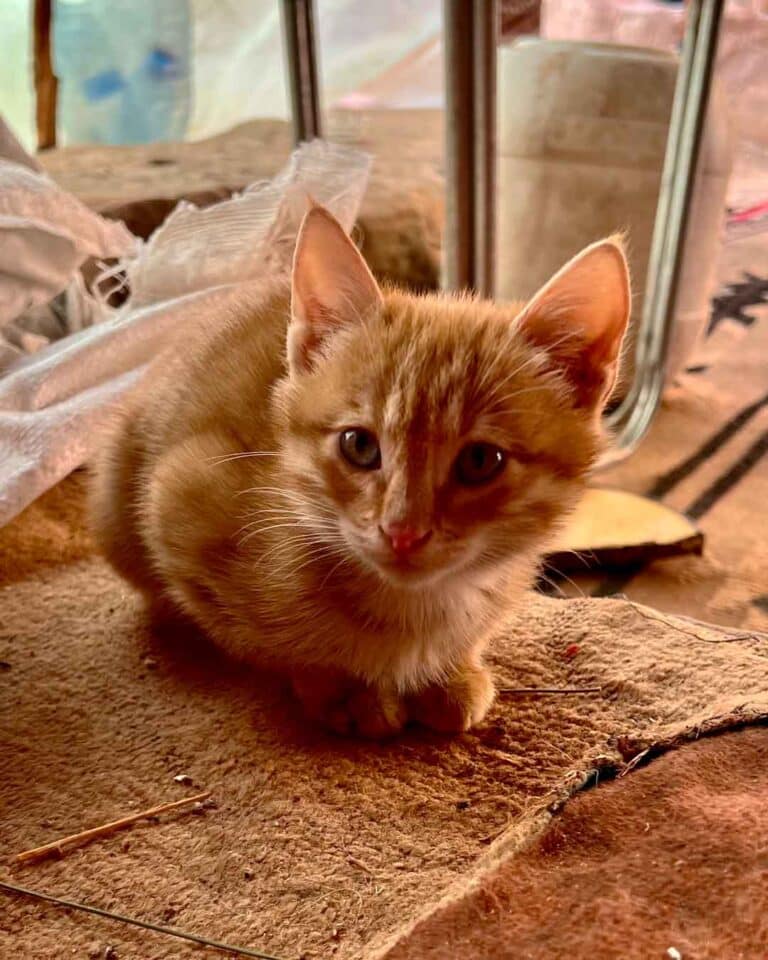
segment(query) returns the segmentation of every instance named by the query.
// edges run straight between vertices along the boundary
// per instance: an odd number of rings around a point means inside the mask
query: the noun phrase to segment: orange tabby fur
[[[235,311],[183,336],[153,367],[118,419],[98,463],[91,504],[95,530],[113,567],[155,602],[163,601],[194,620],[233,656],[276,664],[288,671],[308,713],[335,730],[377,737],[396,732],[410,718],[444,731],[463,730],[482,719],[493,700],[493,683],[482,663],[483,649],[531,581],[539,554],[559,522],[577,500],[601,446],[600,410],[613,382],[630,305],[626,266],[618,241],[597,243],[565,267],[527,306],[494,304],[467,297],[414,296],[394,290],[381,293],[351,242],[329,214],[316,206],[308,214],[298,242],[292,281],[254,290]],[[461,486],[453,467],[459,450],[469,441],[495,444],[508,458],[499,475],[481,486]],[[379,469],[358,469],[339,455],[339,432],[364,426],[378,437],[382,458]],[[387,531],[404,523],[423,534],[423,544],[403,558],[391,552]]]

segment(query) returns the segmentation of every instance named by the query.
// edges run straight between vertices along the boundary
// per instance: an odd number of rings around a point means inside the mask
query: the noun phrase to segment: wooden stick
[[[35,0],[33,23],[34,77],[36,96],[36,122],[39,151],[56,146],[56,121],[58,80],[53,71],[51,46],[52,40],[52,0]]]
[[[634,610],[645,619],[661,623],[676,631],[699,641],[713,644],[750,641],[768,641],[768,634],[756,631],[741,631],[737,629],[717,626],[682,615],[674,615],[674,618],[669,617],[660,612],[634,603],[630,603]],[[714,639],[703,636],[697,630],[687,630],[677,623],[678,619],[716,634],[722,633],[726,634],[718,639]]]
[[[541,688],[522,688],[502,687],[498,689],[498,693],[504,695],[540,695],[566,694],[577,695],[597,693],[601,692],[601,687],[597,686],[590,686],[586,687]]]
[[[377,874],[369,866],[359,859],[351,855],[347,855],[347,859],[350,864],[360,869],[371,876],[377,879]]]
[[[243,956],[265,960],[278,960],[280,959],[270,954],[213,940],[191,933],[174,928],[165,927],[146,921],[102,909],[98,907],[76,901],[67,900],[0,880],[0,892],[4,892],[27,897],[66,908],[80,911],[124,924],[192,942],[199,945],[206,946],[238,956]]]
[[[140,820],[155,816],[193,803],[200,802],[210,797],[210,792],[204,792],[196,795],[175,801],[162,804],[103,825],[79,832],[30,850],[17,854],[15,859],[19,863],[26,863],[45,858],[52,855],[64,855],[64,846],[80,845],[93,839],[110,835]]]

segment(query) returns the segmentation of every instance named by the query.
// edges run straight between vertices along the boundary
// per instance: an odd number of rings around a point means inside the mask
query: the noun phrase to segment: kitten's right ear
[[[630,316],[631,298],[628,267],[620,237],[611,237],[588,247],[570,261],[532,298],[518,318],[519,329],[530,342],[546,351],[572,388],[575,406],[595,411],[602,407],[615,382],[622,342]]]
[[[305,216],[300,229],[293,261],[291,305],[291,321],[289,326],[287,346],[289,369],[293,374],[311,369],[316,352],[335,329],[357,322],[381,304],[382,298],[378,285],[361,255],[342,227],[328,211],[314,204]]]

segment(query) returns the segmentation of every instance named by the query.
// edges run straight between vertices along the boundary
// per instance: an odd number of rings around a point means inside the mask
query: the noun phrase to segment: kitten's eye
[[[496,477],[505,466],[507,458],[503,450],[493,444],[480,442],[474,442],[464,447],[459,454],[455,463],[455,474],[459,483],[466,486],[475,486],[487,483]]]
[[[378,469],[381,465],[381,454],[377,438],[372,432],[362,428],[352,428],[343,431],[339,438],[339,445],[342,456],[352,465],[362,469],[371,470]]]

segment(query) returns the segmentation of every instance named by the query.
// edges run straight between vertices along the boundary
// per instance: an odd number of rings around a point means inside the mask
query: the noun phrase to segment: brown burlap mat
[[[193,636],[151,636],[135,598],[92,552],[80,518],[82,478],[74,477],[37,503],[0,535],[0,855],[4,858],[34,845],[200,789],[211,790],[217,806],[202,813],[166,817],[36,866],[0,869],[0,875],[26,886],[287,957],[362,957],[380,950],[426,910],[537,835],[561,800],[604,768],[614,769],[651,746],[768,715],[768,644],[764,639],[675,620],[623,601],[589,600],[557,601],[531,595],[518,620],[492,650],[501,687],[600,687],[597,693],[567,696],[503,694],[482,728],[449,740],[417,731],[385,746],[338,740],[307,727],[277,679],[231,664]],[[121,959],[192,956],[193,948],[171,939],[17,899],[6,899],[0,911],[0,955],[33,958],[85,955],[110,943]]]
[[[459,956],[480,960],[643,960],[679,957],[690,960],[765,960],[768,941],[768,918],[764,898],[768,844],[768,728],[763,725],[706,738],[663,756],[630,776],[578,794],[527,849],[488,872],[458,899],[433,913],[402,937],[386,955],[386,960],[450,960]]]

